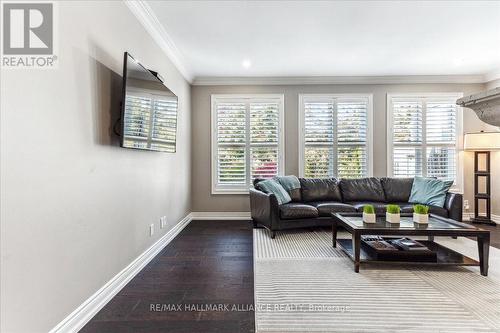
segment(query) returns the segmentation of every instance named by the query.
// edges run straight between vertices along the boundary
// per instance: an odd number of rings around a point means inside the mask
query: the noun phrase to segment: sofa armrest
[[[444,208],[447,209],[449,218],[457,221],[461,222],[463,218],[462,216],[463,210],[463,198],[462,194],[448,192],[446,196]]]
[[[268,194],[258,190],[251,188],[249,189],[250,201],[251,216],[254,222],[261,224],[273,230],[277,227],[278,220],[279,208],[278,202],[276,196],[273,194]]]

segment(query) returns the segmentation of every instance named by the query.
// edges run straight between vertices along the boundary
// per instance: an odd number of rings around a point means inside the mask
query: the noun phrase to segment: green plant
[[[373,205],[366,205],[364,206],[363,207],[363,212],[367,214],[375,214],[375,209]]]
[[[414,213],[418,214],[422,214],[424,215],[428,214],[429,210],[429,207],[425,205],[417,204],[413,206],[413,209]]]
[[[388,204],[386,208],[387,213],[394,214],[399,214],[400,212],[400,207],[398,205],[392,204]]]

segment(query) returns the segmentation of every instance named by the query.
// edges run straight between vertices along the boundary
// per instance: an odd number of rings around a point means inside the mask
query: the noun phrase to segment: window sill
[[[212,190],[211,194],[214,195],[248,195],[250,191],[246,190],[222,190],[218,189],[220,190]]]

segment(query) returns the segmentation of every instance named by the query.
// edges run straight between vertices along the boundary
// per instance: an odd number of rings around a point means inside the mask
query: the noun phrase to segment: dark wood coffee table
[[[362,215],[358,213],[333,213],[332,230],[333,247],[339,244],[341,248],[354,262],[354,270],[358,273],[361,262],[375,262],[394,263],[394,261],[379,261],[370,252],[363,249],[366,245],[361,242],[361,235],[400,236],[428,236],[428,241],[420,241],[437,254],[437,261],[432,263],[416,262],[403,260],[396,262],[408,264],[415,263],[421,264],[472,266],[479,266],[482,275],[487,276],[488,272],[488,266],[490,235],[490,231],[431,214],[427,225],[413,223],[411,215],[401,215],[401,224],[390,224],[385,221],[385,216],[377,216],[377,223],[369,224],[362,222]],[[472,237],[477,239],[479,255],[479,262],[473,259],[434,242],[434,236]],[[352,240],[346,239],[337,239],[337,229],[339,225],[352,234]]]

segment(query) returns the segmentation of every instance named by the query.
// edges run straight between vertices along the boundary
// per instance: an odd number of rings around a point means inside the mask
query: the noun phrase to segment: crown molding
[[[181,53],[149,5],[144,0],[123,0],[129,9],[136,17],[155,41],[177,68],[184,78],[191,84],[193,80],[193,76],[183,62]]]
[[[412,75],[408,76],[321,76],[299,77],[219,77],[196,77],[191,84],[200,86],[207,85],[303,85],[326,84],[411,84],[452,83],[484,83],[486,78],[482,75]]]

